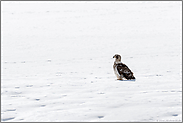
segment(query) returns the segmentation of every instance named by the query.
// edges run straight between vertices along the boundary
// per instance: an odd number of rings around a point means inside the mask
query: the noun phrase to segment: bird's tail
[[[135,79],[134,75],[131,79]]]

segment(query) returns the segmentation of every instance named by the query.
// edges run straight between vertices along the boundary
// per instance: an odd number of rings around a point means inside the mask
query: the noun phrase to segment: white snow
[[[122,122],[134,121],[147,122],[151,121],[166,122],[178,122],[182,121],[182,29],[182,1],[173,2],[169,1],[121,2],[102,1],[98,2],[81,2],[83,1],[57,2],[35,2],[31,1],[27,2],[7,2],[3,1],[1,12],[1,79],[1,121],[16,122],[27,122],[40,121],[44,122],[65,121],[118,121]],[[112,56],[117,53],[122,56],[122,62],[126,64],[133,72],[137,81],[118,81],[112,68],[114,60]]]

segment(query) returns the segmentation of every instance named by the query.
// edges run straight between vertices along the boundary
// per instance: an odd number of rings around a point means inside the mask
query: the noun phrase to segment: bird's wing
[[[125,64],[121,63],[122,64],[117,64],[117,70],[120,75],[122,75],[127,79],[133,79],[134,78],[133,73]]]
[[[123,75],[123,71],[124,67],[122,64],[122,63],[118,64],[116,66],[117,71],[119,75]]]

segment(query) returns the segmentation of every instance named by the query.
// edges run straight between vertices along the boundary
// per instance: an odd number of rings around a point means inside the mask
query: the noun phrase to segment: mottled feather
[[[116,63],[117,70],[119,74],[119,75],[123,75],[127,80],[131,79],[135,79],[134,75],[133,77],[133,73],[128,67],[127,65],[126,67],[126,65],[122,63],[118,63],[117,65]]]

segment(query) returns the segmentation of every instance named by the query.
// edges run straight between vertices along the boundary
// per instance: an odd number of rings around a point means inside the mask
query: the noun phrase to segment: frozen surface
[[[30,121],[106,121],[164,121],[182,121],[182,42],[182,2],[152,2],[148,1],[144,2],[47,2],[3,2],[1,12],[1,29],[2,33],[1,42],[1,121],[6,121],[10,122],[17,121],[21,122]],[[137,81],[117,81],[112,68],[114,60],[112,56],[117,53],[121,54],[122,60],[134,73]]]

